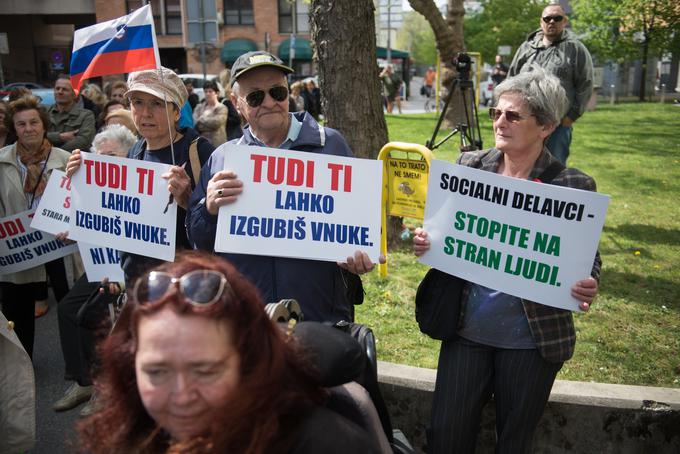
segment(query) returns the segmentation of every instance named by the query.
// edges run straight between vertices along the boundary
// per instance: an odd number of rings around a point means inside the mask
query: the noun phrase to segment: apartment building
[[[187,6],[200,0],[44,0],[40,1],[16,0],[0,0],[0,32],[8,34],[9,55],[0,55],[5,82],[32,81],[50,85],[60,72],[68,72],[74,30],[124,15],[147,3],[151,3],[162,64],[181,72],[202,72],[200,48],[188,42],[187,20]],[[294,48],[292,64],[298,75],[313,75],[311,44],[309,38],[309,4],[302,0],[214,0],[217,12],[216,19],[218,26],[217,41],[206,46],[206,68],[208,73],[216,73],[232,64],[241,53],[251,50],[265,49],[280,56],[284,61],[290,62],[291,48]],[[291,47],[291,35],[295,31],[294,46]]]

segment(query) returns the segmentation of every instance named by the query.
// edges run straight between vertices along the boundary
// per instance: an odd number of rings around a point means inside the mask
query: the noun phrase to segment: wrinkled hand
[[[354,274],[361,275],[369,272],[374,269],[375,265],[371,260],[366,252],[356,251],[354,256],[348,256],[346,262],[337,262],[338,266]],[[386,259],[384,255],[381,254],[378,261],[382,264],[386,263]]]
[[[122,293],[122,289],[120,284],[116,282],[110,282],[108,278],[104,278],[101,282],[99,290],[99,294],[104,294],[108,289],[108,293],[115,295]]]
[[[571,296],[582,302],[578,305],[582,311],[587,312],[589,309],[598,291],[598,283],[594,278],[591,277],[578,281],[571,287]]]
[[[431,245],[427,232],[421,228],[416,228],[414,233],[413,242],[413,250],[415,255],[419,257],[421,256],[430,249]]]
[[[184,168],[179,166],[172,166],[169,171],[160,176],[168,181],[168,190],[173,196],[178,205],[179,206],[185,209],[187,208],[189,199],[191,195],[191,181]]]
[[[81,155],[81,149],[75,149],[72,153],[68,160],[66,167],[66,176],[70,179],[80,167],[82,162]]]
[[[65,244],[72,244],[76,243],[74,241],[69,239],[68,236],[69,232],[68,231],[64,231],[55,235],[55,238]]]
[[[59,134],[60,140],[64,141],[62,142],[67,142],[74,139],[77,135],[79,131],[77,128],[76,130],[70,131],[66,131]]]
[[[219,207],[234,202],[243,190],[243,182],[239,180],[234,172],[229,170],[225,170],[216,173],[208,183],[206,191],[205,205],[208,212],[213,215],[217,215]]]

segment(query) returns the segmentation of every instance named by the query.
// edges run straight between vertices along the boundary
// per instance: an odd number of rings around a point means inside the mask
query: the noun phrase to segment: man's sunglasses
[[[549,23],[552,21],[557,22],[555,23],[561,22],[564,18],[564,16],[560,15],[549,15],[551,16],[546,16],[542,17],[542,19],[545,23]]]
[[[221,272],[212,270],[193,270],[177,278],[166,272],[158,271],[153,271],[140,278],[135,284],[132,295],[135,301],[141,305],[153,304],[162,300],[173,287],[191,304],[195,306],[209,306],[220,300],[225,288],[231,288],[226,278]]]
[[[507,121],[511,123],[516,123],[524,119],[529,118],[523,116],[518,112],[510,110],[503,111],[499,109],[493,108],[489,108],[489,116],[492,121],[496,121],[504,114]]]
[[[245,96],[245,99],[248,105],[253,108],[260,106],[263,102],[265,98],[265,90],[257,90],[252,92]],[[272,98],[277,102],[281,102],[288,99],[288,88],[284,86],[274,86],[267,91]]]

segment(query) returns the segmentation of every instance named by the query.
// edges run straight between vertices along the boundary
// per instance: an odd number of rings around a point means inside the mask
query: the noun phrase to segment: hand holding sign
[[[168,185],[168,189],[172,196],[179,206],[185,209],[187,208],[189,199],[192,191],[190,179],[185,170],[184,166],[174,166],[170,167],[169,171],[162,174],[161,177],[167,180]]]
[[[217,215],[219,207],[235,202],[237,197],[243,192],[243,182],[237,178],[237,174],[230,170],[224,170],[216,173],[208,183],[205,202],[207,211],[213,215]]]
[[[72,177],[80,167],[81,163],[81,153],[80,149],[75,149],[72,153],[68,160],[66,168],[66,176],[71,179]]]

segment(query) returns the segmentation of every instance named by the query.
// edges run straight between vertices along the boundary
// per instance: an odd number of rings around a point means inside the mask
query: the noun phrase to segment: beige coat
[[[16,143],[0,149],[0,219],[21,212],[28,210],[29,197],[24,193],[20,170],[17,161]],[[18,284],[24,284],[34,282],[41,282],[46,280],[45,268],[41,265],[30,269],[7,275],[0,275],[0,281]],[[58,148],[53,147],[46,165],[45,174],[48,179],[53,169],[64,170],[71,153]]]
[[[36,415],[35,411],[36,401],[35,378],[32,363],[14,332],[8,328],[8,320],[0,313],[0,375],[0,452],[10,454],[24,452],[33,448],[35,443],[36,429]]]

